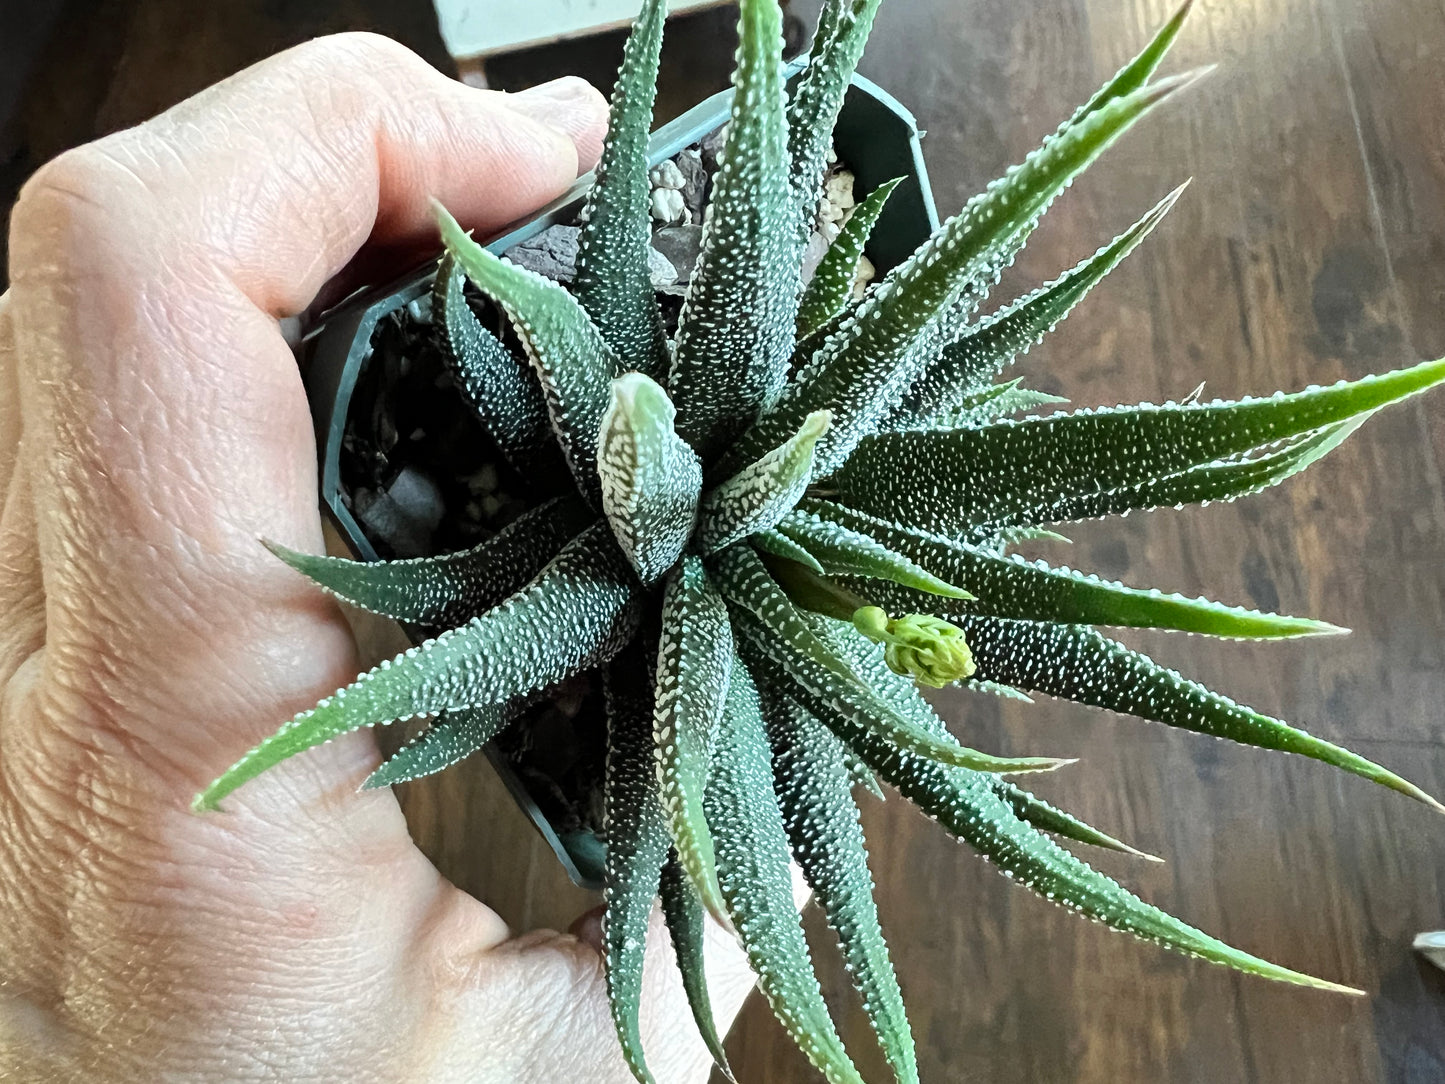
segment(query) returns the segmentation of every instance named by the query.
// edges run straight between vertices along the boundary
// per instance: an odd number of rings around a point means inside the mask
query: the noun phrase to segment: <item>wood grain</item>
[[[1407,947],[1416,930],[1445,926],[1445,821],[1403,798],[1311,762],[1246,750],[1063,704],[1012,705],[956,694],[941,702],[970,744],[1007,753],[1042,752],[1084,759],[1039,787],[1048,797],[1169,861],[1162,867],[1090,855],[1148,899],[1250,950],[1368,991],[1356,1000],[1274,986],[1137,944],[1047,906],[998,876],[895,798],[865,808],[882,911],[916,1029],[925,1082],[1434,1082],[1445,1080],[1445,977],[1417,962]],[[1194,185],[1163,227],[1022,367],[1034,383],[1083,405],[1184,396],[1201,382],[1217,396],[1303,386],[1445,354],[1445,17],[1439,0],[1199,0],[1170,69],[1220,61],[1214,77],[1122,141],[1055,209],[1000,288],[1000,296],[1072,265],[1187,176]],[[1245,503],[1089,525],[1047,556],[1124,580],[1323,617],[1355,629],[1352,637],[1265,647],[1139,634],[1129,642],[1244,701],[1350,744],[1438,793],[1445,792],[1441,713],[1445,698],[1445,402],[1437,398],[1384,413],[1309,475]],[[864,70],[918,112],[940,207],[949,212],[1033,146],[1137,48],[1168,13],[1165,0],[896,0],[885,6]],[[202,18],[179,0],[100,5],[86,0],[60,55],[38,65],[6,146],[6,186],[62,146],[139,118],[252,59],[319,29],[366,24],[435,50],[404,0],[301,5],[239,1]],[[417,838],[448,874],[519,927],[566,924],[594,900],[571,887],[482,763],[407,789],[404,799]],[[728,1041],[741,1080],[779,1083],[817,1079],[760,1003],[752,1003]],[[888,1079],[816,914],[809,917],[827,992],[866,1076]]]

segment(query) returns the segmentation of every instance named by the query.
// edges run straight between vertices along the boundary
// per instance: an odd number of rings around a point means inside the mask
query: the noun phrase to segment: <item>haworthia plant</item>
[[[445,253],[434,287],[436,346],[484,430],[524,478],[570,469],[576,492],[535,505],[499,534],[468,552],[366,565],[271,547],[280,558],[336,596],[436,635],[288,722],[199,794],[195,807],[210,810],[278,761],[357,728],[432,715],[432,725],[367,780],[374,787],[430,774],[477,750],[560,682],[595,671],[606,689],[608,746],[598,834],[606,840],[606,986],[623,1058],[640,1081],[652,1080],[638,1025],[648,919],[659,893],[697,1026],[720,1066],[726,1066],[702,971],[708,912],[738,934],[775,1013],[828,1081],[860,1082],[822,997],[790,890],[789,861],[797,861],[833,928],[889,1068],[905,1084],[918,1079],[914,1042],[879,920],[853,788],[885,780],[941,826],[1042,896],[1138,937],[1254,975],[1326,989],[1344,989],[1240,951],[1154,908],[1052,841],[1141,853],[1030,793],[1013,773],[1054,769],[1064,761],[976,751],[951,732],[917,686],[952,684],[1025,701],[1034,692],[1323,762],[1433,805],[1435,800],[1389,769],[1201,686],[1107,637],[1101,627],[1144,627],[1261,641],[1341,631],[1331,625],[1126,585],[1008,553],[1025,540],[1063,540],[1050,526],[1157,507],[1235,499],[1283,481],[1334,449],[1376,411],[1445,381],[1445,360],[1271,398],[1037,414],[1062,403],[1005,374],[1167,217],[1177,190],[1071,271],[978,319],[974,313],[1053,201],[1107,147],[1192,77],[1154,78],[1188,11],[1186,2],[1142,52],[1030,154],[858,298],[855,271],[893,184],[865,193],[805,290],[800,259],[818,208],[830,135],[881,0],[825,0],[817,38],[791,99],[784,88],[777,0],[742,0],[731,121],[707,213],[701,257],[674,334],[666,335],[648,275],[647,148],[666,4],[647,0],[626,48],[571,291],[489,254],[438,208]],[[520,355],[481,320],[463,290],[476,289],[512,323]]]

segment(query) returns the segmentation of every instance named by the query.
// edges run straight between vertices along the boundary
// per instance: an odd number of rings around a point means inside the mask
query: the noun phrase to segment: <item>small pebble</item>
[[[818,216],[819,223],[841,225],[847,218],[856,203],[854,194],[855,178],[853,172],[846,170],[839,170],[828,176],[825,180],[823,195],[820,201]]]
[[[687,149],[678,154],[674,160],[678,168],[685,178],[685,184],[682,189],[684,201],[688,209],[691,223],[696,224],[701,223],[705,206],[709,178],[699,150]]]
[[[840,170],[829,179],[825,192],[828,199],[839,207],[845,210],[852,208],[855,204],[854,190],[855,182],[855,175],[850,170]]]
[[[386,542],[399,557],[421,556],[430,550],[432,536],[445,512],[445,503],[440,489],[430,477],[415,468],[406,467],[398,476],[385,493],[364,498],[365,491],[356,495],[356,513],[370,533]]]
[[[857,276],[855,280],[853,292],[855,297],[861,298],[869,285],[876,277],[876,268],[866,254],[861,256]]]
[[[649,177],[652,187],[680,191],[686,186],[686,178],[677,164],[671,160],[665,160],[649,172]]]
[[[655,248],[649,247],[648,252],[649,274],[651,284],[655,289],[674,285],[678,280],[678,272],[670,260]]]
[[[827,250],[829,244],[826,238],[818,231],[814,231],[810,236],[802,256],[801,267],[802,282],[805,287],[810,283],[816,272],[818,266]]]
[[[720,167],[723,156],[723,152],[730,127],[730,123],[725,123],[716,130],[703,137],[699,144],[701,152],[702,162],[709,172],[715,172]]]
[[[682,225],[661,228],[655,231],[652,237],[652,247],[668,260],[675,272],[674,283],[685,283],[690,281],[700,253],[702,230],[701,225]]]
[[[577,226],[555,225],[529,239],[514,246],[504,254],[509,261],[554,281],[569,282],[575,277],[575,268],[579,243],[580,230]]]
[[[484,464],[479,470],[467,478],[467,488],[473,494],[484,494],[493,492],[497,489],[499,481],[495,466],[491,464]]]
[[[652,191],[649,204],[651,217],[656,221],[664,225],[676,225],[686,222],[688,218],[688,211],[681,192],[673,189],[659,188]]]

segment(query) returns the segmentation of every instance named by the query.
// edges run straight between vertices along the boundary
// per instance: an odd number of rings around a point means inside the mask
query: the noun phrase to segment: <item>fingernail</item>
[[[548,102],[569,104],[574,106],[591,103],[599,97],[598,92],[585,80],[576,76],[564,76],[514,93],[509,97],[515,104]]]
[[[542,84],[507,96],[508,105],[517,111],[568,136],[577,148],[579,172],[590,169],[596,162],[606,124],[607,107],[605,98],[587,82],[579,77],[569,76]]]

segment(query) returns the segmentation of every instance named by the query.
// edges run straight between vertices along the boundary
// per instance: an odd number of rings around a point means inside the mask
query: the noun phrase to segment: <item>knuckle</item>
[[[381,34],[364,31],[352,31],[316,38],[298,47],[292,52],[296,61],[307,69],[320,68],[332,73],[355,75],[366,75],[378,72],[431,70],[429,65],[412,51],[398,42]]]
[[[133,214],[116,215],[116,207],[123,199],[132,212],[137,209],[124,192],[137,181],[135,174],[124,166],[114,152],[114,136],[104,140],[68,150],[45,164],[23,185],[11,216],[12,247],[22,253],[29,244],[41,244],[51,256],[71,246],[57,243],[71,237],[83,238],[92,244],[134,219]]]
[[[107,197],[108,180],[102,176],[105,171],[93,145],[88,144],[64,152],[40,167],[21,188],[15,208],[15,223],[27,226],[37,221],[46,223],[72,215],[77,210],[83,210],[103,205]]]

